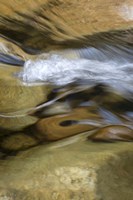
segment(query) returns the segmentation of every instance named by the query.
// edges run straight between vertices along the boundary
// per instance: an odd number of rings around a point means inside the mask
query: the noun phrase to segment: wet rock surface
[[[15,75],[20,69],[21,68],[13,66],[2,64],[0,66],[0,75],[1,73],[0,82],[0,126],[2,129],[6,129],[12,131],[17,131],[21,130],[27,126],[35,123],[38,119],[37,117],[29,116],[27,115],[26,110],[32,108],[36,107],[39,104],[46,101],[48,95],[50,91],[50,87],[48,86],[26,86],[21,83],[21,81],[16,78]],[[21,112],[19,113],[17,115],[17,112]]]
[[[0,160],[0,195],[1,199],[22,200],[38,199],[43,200],[45,199],[50,200],[74,199],[93,200],[98,200],[103,199],[112,200],[123,199],[132,200],[133,190],[132,184],[133,178],[132,171],[133,157],[132,159],[133,148],[132,143],[119,143],[115,144],[97,143],[87,142],[87,134],[81,135],[81,134],[64,140],[43,146],[38,146],[24,152],[22,152],[15,157],[9,157],[5,160]]]

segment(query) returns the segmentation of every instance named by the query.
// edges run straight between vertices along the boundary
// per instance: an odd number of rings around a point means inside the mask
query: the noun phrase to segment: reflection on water
[[[106,141],[110,142],[119,140],[124,141],[133,141],[133,73],[133,64],[132,59],[133,48],[120,45],[106,45],[100,41],[100,48],[92,47],[86,47],[74,48],[48,52],[36,55],[31,55],[27,54],[18,46],[5,39],[0,45],[1,50],[0,57],[0,69],[1,73],[0,86],[1,91],[0,94],[0,119],[1,139],[0,146],[3,158],[7,155],[11,154],[15,155],[19,151],[27,149],[40,144],[43,144],[81,133],[90,131],[89,139],[95,141]],[[12,46],[15,51],[9,51]],[[9,45],[4,46],[5,40]]]

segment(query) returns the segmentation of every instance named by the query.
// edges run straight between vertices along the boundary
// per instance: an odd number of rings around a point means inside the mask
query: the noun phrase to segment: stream
[[[0,69],[2,75],[0,85],[2,91],[0,95],[1,101],[0,119],[1,139],[0,147],[2,153],[2,157],[8,155],[14,155],[18,152],[35,146],[63,139],[77,134],[81,134],[87,132],[87,136],[89,140],[103,142],[128,141],[133,141],[133,55],[133,46],[124,45],[119,43],[108,43],[101,39],[99,42],[100,46],[97,45],[93,46],[89,45],[88,39],[76,47],[73,42],[71,47],[57,50],[52,50],[31,54],[26,51],[19,45],[6,38],[2,38],[0,45]]]

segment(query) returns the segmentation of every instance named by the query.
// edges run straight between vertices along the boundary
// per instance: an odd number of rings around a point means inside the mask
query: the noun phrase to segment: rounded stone
[[[8,118],[2,118],[1,116],[0,121],[0,127],[3,129],[5,129],[9,131],[19,131],[28,126],[34,124],[38,121],[38,118],[37,117],[29,116],[24,116],[24,117]],[[1,136],[1,132],[0,134]]]
[[[16,151],[19,150],[23,150],[36,145],[38,144],[38,141],[36,140],[32,137],[22,133],[18,133],[18,134],[7,136],[9,137],[4,137],[6,138],[2,141],[1,146],[3,148],[8,150],[12,150]]]

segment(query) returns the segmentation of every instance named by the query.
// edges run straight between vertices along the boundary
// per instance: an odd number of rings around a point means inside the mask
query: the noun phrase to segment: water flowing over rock
[[[45,0],[1,0],[0,3],[0,200],[122,200],[133,200],[133,143],[133,69],[133,4],[132,0],[121,0],[117,1],[109,0]]]

